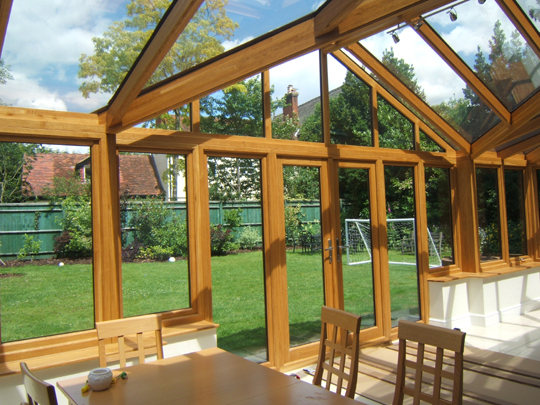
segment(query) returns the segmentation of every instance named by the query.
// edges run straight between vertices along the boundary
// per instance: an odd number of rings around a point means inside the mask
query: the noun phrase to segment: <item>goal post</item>
[[[414,218],[402,218],[398,219],[387,219],[388,250],[389,264],[416,265],[417,261],[416,230],[416,222]],[[345,219],[345,239],[348,265],[358,265],[372,262],[372,254],[371,221],[368,219]],[[442,235],[437,234],[436,241],[428,228],[429,262],[429,267],[438,267],[442,265],[440,246],[439,242]]]

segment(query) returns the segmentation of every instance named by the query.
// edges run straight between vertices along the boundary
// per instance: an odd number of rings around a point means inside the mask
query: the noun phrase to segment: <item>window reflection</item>
[[[527,254],[526,232],[525,204],[524,201],[524,186],[523,171],[519,170],[505,170],[505,186],[506,200],[507,220],[508,234],[509,252],[510,256],[518,256]]]
[[[476,168],[476,175],[479,234],[481,261],[484,262],[494,260],[502,259],[501,248],[500,221],[499,204],[499,193],[497,169],[485,168]]]

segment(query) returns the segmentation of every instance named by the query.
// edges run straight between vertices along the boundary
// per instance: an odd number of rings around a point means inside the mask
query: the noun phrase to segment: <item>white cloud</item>
[[[33,108],[42,109],[64,111],[68,111],[65,102],[59,98],[58,93],[52,92],[41,86],[38,80],[32,79],[27,77],[23,74],[15,72],[13,74],[14,80],[8,82],[4,85],[0,87],[0,98],[5,103],[17,107]]]
[[[227,51],[247,42],[255,38],[253,36],[249,36],[242,39],[231,40],[227,40],[222,43],[225,49],[225,51]]]

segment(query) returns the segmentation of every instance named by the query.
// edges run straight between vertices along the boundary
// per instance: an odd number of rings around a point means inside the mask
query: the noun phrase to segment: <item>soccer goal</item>
[[[405,218],[401,219],[387,219],[388,248],[389,264],[416,265],[416,223],[414,218]],[[369,219],[345,219],[345,235],[347,250],[347,265],[357,265],[372,262],[371,235],[371,224]],[[442,265],[440,247],[436,244],[428,228],[429,259],[430,267],[437,267]]]

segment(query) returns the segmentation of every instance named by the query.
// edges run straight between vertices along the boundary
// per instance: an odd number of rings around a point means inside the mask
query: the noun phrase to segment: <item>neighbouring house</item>
[[[91,159],[89,154],[53,153],[39,153],[33,162],[25,180],[29,185],[32,195],[37,199],[43,198],[45,189],[52,187],[54,178],[69,177],[74,173],[78,173],[82,182],[87,182],[91,177]],[[153,155],[119,155],[119,166],[120,192],[130,197],[141,197],[156,196],[162,194],[164,189]]]

